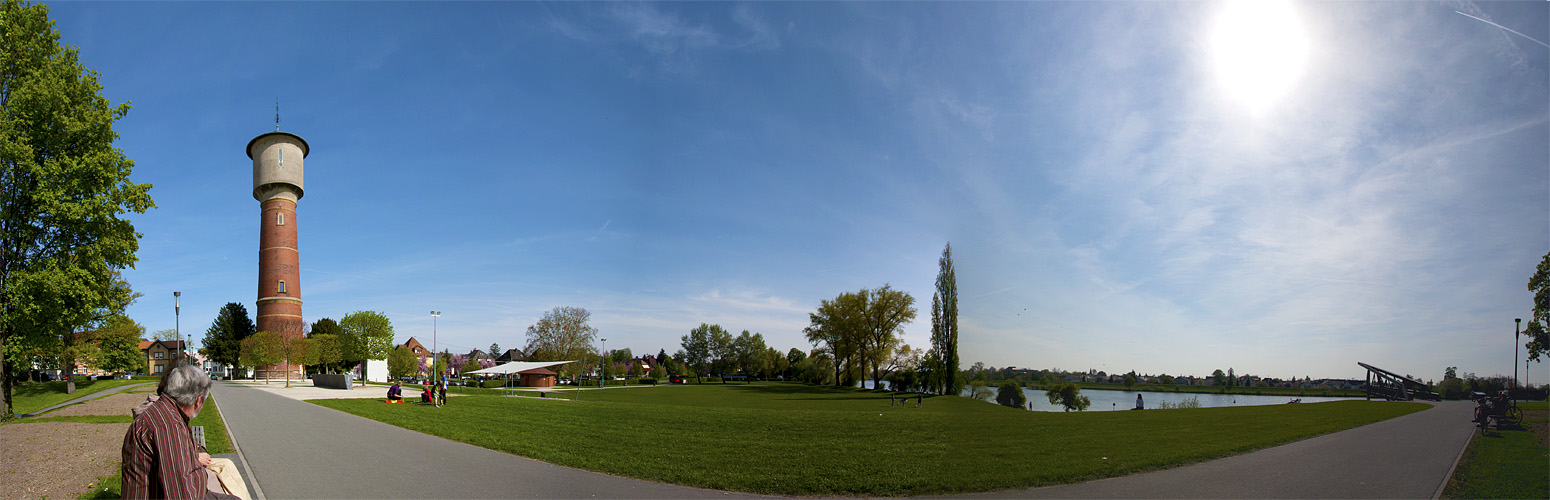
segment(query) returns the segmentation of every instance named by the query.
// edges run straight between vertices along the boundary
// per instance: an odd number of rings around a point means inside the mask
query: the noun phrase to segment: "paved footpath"
[[[967,496],[993,498],[1436,498],[1476,428],[1470,422],[1474,405],[1470,400],[1437,403],[1433,408],[1392,419],[1285,445],[1188,466],[1083,483]]]
[[[100,398],[105,396],[151,384],[149,382],[138,384],[130,384],[107,389],[93,393],[35,411],[31,413],[18,415],[21,418],[29,418],[66,406]]]
[[[246,383],[216,381],[212,387],[228,429],[250,469],[253,489],[269,499],[359,498],[723,498],[742,495],[635,480],[559,466],[423,434],[311,404]]]

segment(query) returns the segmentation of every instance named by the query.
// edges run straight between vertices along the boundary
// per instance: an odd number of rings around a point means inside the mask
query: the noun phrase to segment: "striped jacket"
[[[198,499],[207,497],[208,476],[197,460],[197,454],[203,451],[193,440],[187,417],[170,397],[160,397],[135,416],[134,421],[126,433],[122,450],[122,499]]]

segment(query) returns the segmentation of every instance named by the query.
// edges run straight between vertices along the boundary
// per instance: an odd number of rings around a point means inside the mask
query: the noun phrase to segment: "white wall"
[[[366,365],[366,374],[367,380],[377,382],[387,382],[389,374],[387,360],[367,360]]]

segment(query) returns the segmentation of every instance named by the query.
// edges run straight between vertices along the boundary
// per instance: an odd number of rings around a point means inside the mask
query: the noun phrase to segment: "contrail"
[[[1488,20],[1459,11],[1455,11],[1456,13],[1488,24],[1517,35],[1546,47],[1550,49],[1550,45],[1519,32]]]

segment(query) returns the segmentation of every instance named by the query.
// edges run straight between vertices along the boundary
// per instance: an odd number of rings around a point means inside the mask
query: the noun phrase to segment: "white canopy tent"
[[[546,362],[510,362],[484,369],[467,372],[464,374],[471,375],[480,375],[493,376],[497,378],[503,378],[506,380],[505,385],[509,388],[513,382],[514,376],[525,371],[541,368],[546,368],[576,362],[574,361],[550,361]]]
[[[513,374],[536,368],[545,368],[576,362],[572,361],[521,362],[510,362],[491,367],[473,371],[465,372],[466,374],[491,375],[502,375]]]

